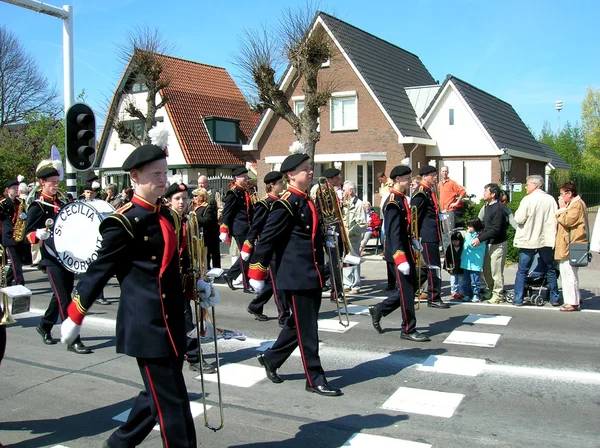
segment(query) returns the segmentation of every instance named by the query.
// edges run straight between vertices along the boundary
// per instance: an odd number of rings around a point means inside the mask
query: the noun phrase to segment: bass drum
[[[58,261],[68,270],[74,273],[85,273],[89,264],[96,259],[102,240],[99,229],[100,223],[116,210],[108,203],[101,200],[92,201],[77,201],[67,204],[60,209],[55,219],[52,235]]]

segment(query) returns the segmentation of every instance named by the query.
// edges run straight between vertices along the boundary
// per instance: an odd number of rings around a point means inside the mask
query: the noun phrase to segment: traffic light
[[[95,120],[94,113],[88,105],[81,103],[74,103],[68,110],[66,116],[66,124],[65,128],[66,136],[66,156],[68,161],[76,170],[83,171],[88,170],[94,164],[96,152],[95,149]]]

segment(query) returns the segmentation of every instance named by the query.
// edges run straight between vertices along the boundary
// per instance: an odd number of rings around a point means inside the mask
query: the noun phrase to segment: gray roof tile
[[[555,169],[559,169],[570,170],[571,168],[569,164],[557,153],[555,149],[550,146],[540,142],[539,144],[542,149],[545,153],[551,160],[551,164],[553,165]]]

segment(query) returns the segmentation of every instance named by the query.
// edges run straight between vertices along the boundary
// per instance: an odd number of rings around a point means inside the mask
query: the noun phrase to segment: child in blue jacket
[[[480,302],[480,293],[479,288],[481,273],[483,269],[486,248],[486,244],[480,244],[475,248],[472,243],[476,239],[483,229],[481,219],[475,218],[467,221],[467,230],[463,245],[463,251],[461,255],[461,262],[460,266],[463,270],[463,276],[462,291],[464,295],[463,302]]]

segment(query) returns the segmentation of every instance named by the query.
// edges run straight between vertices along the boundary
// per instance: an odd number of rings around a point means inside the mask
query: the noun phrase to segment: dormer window
[[[208,132],[213,143],[228,144],[239,144],[239,120],[216,117],[205,117],[204,120]]]
[[[129,87],[128,92],[132,94],[145,92],[149,91],[145,83],[145,80],[143,76],[136,76],[133,80]]]

